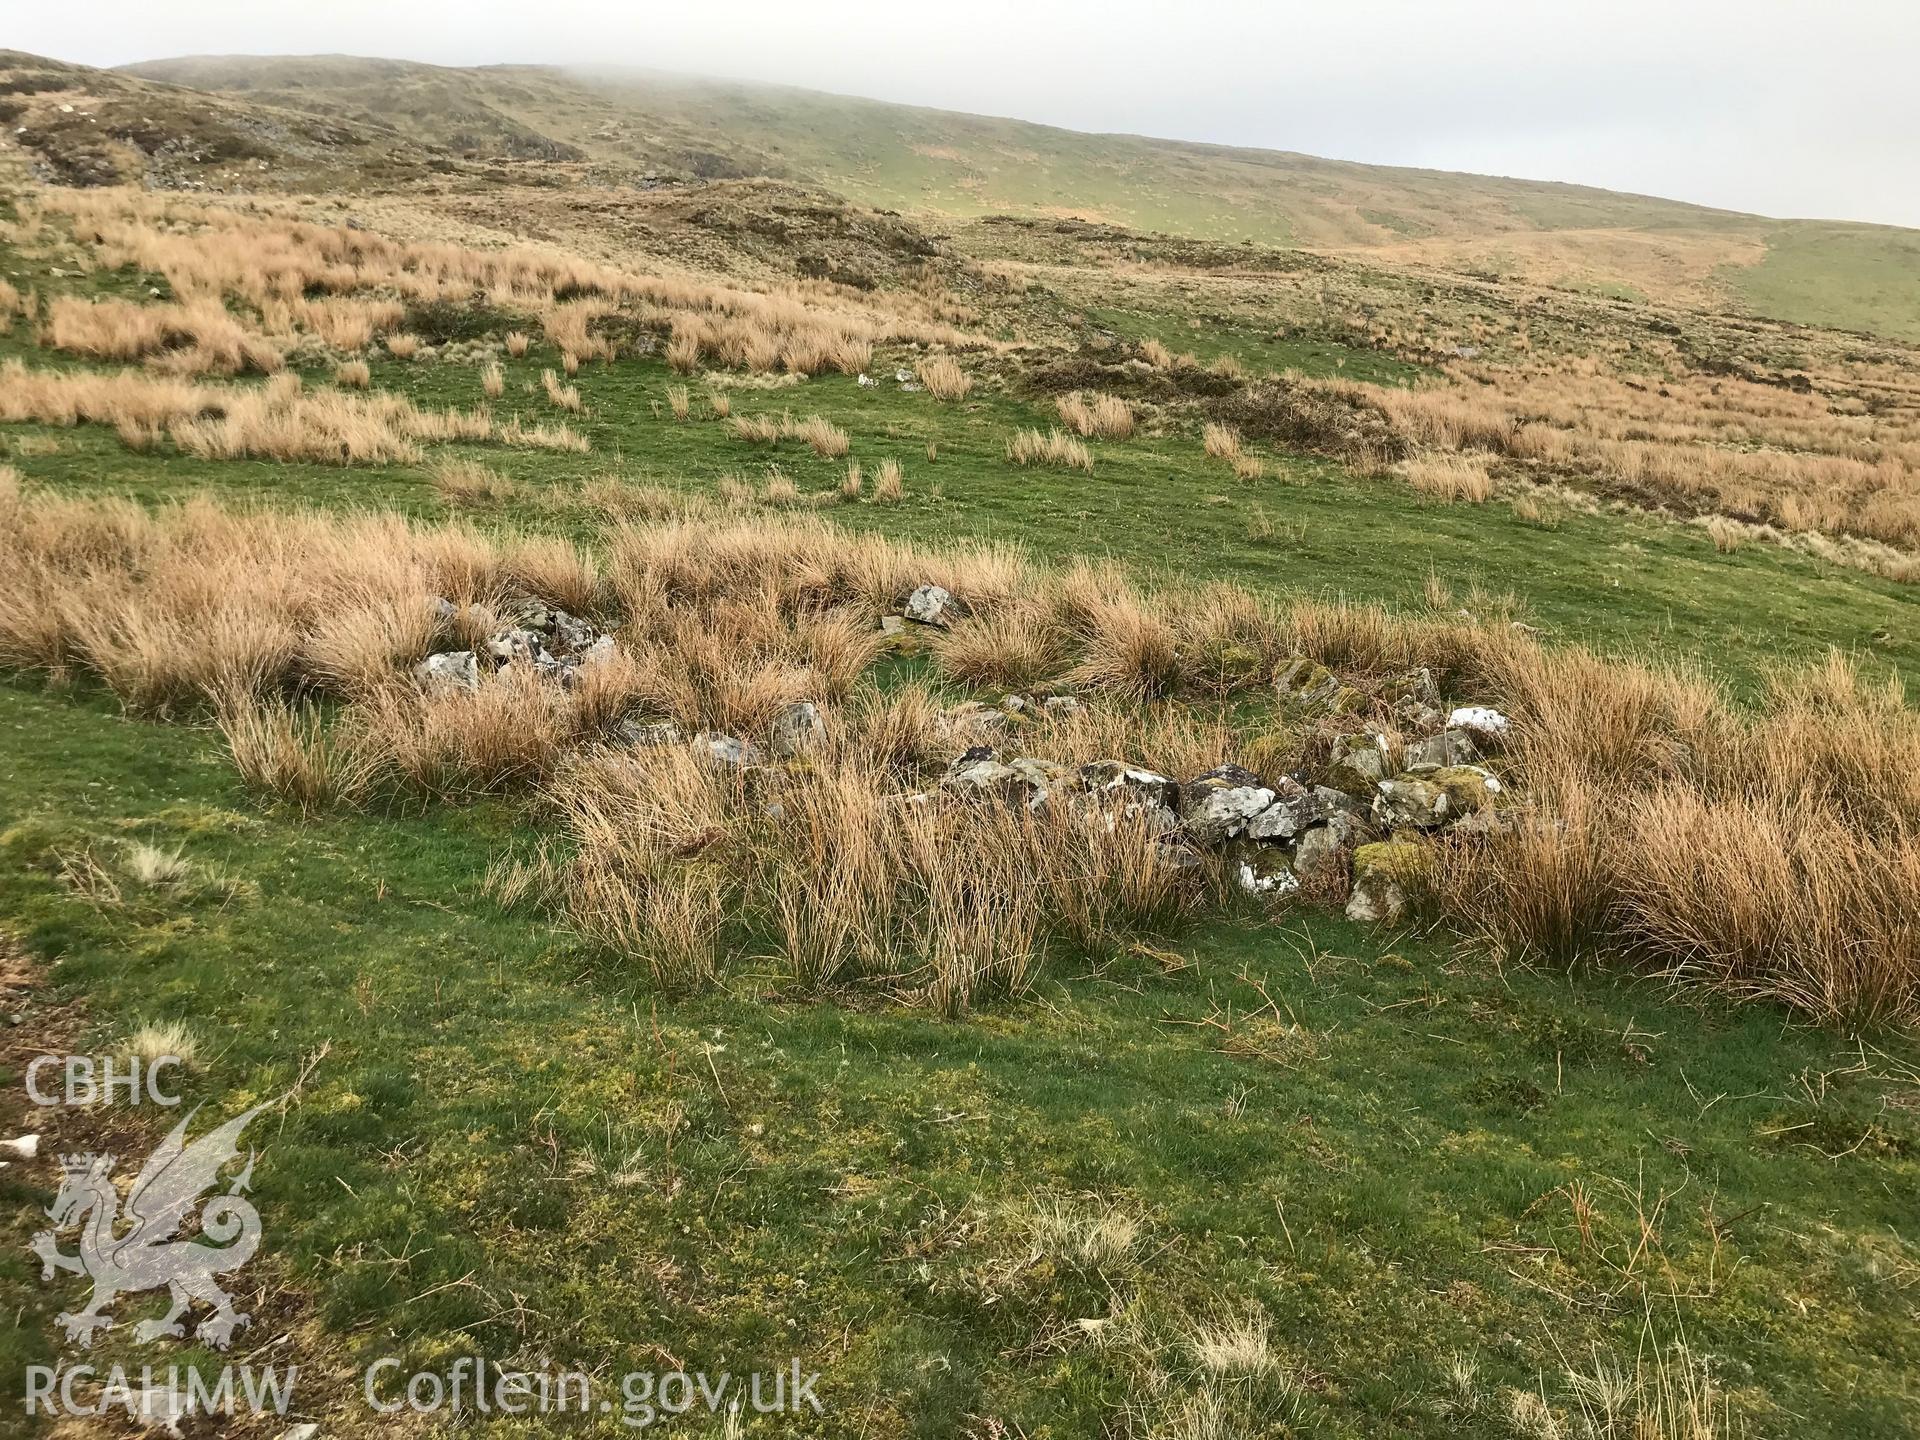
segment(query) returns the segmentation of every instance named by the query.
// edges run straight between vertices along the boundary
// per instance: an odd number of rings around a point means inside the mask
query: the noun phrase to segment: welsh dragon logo
[[[196,1299],[214,1308],[195,1328],[196,1337],[217,1349],[226,1349],[235,1330],[249,1323],[214,1279],[244,1267],[257,1248],[262,1228],[257,1210],[242,1194],[249,1186],[256,1154],[251,1153],[225,1192],[207,1198],[198,1215],[205,1241],[175,1237],[177,1229],[227,1165],[239,1158],[238,1139],[250,1121],[276,1101],[260,1104],[189,1144],[185,1135],[198,1107],[183,1119],[146,1161],[127,1195],[124,1216],[113,1179],[114,1156],[90,1153],[62,1156],[63,1184],[47,1213],[53,1228],[35,1234],[30,1247],[43,1263],[42,1280],[51,1280],[57,1270],[89,1276],[95,1288],[85,1309],[56,1317],[70,1341],[89,1347],[95,1333],[115,1323],[105,1312],[116,1296],[167,1287],[172,1304],[164,1319],[141,1321],[133,1331],[138,1342],[186,1334],[179,1318]],[[57,1249],[55,1231],[79,1224],[78,1255],[70,1256]]]

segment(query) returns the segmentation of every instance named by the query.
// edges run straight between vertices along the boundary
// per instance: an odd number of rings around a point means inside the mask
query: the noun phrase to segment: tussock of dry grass
[[[542,371],[541,381],[544,392],[549,402],[558,408],[576,414],[582,410],[582,403],[577,387],[563,384],[557,373],[550,368]]]
[[[1697,676],[1546,646],[1509,626],[1401,619],[1365,606],[1278,603],[1224,586],[1146,596],[1108,565],[1045,570],[1003,547],[912,548],[800,518],[725,520],[710,513],[613,530],[603,559],[555,538],[504,541],[384,516],[238,515],[202,501],[160,508],[27,494],[0,482],[0,665],[95,676],[132,708],[164,714],[216,705],[238,762],[261,787],[305,805],[339,794],[458,798],[504,787],[545,786],[581,856],[572,923],[682,982],[733,963],[754,928],[777,932],[798,979],[881,979],[947,1009],[1023,985],[1053,942],[1103,943],[1189,909],[1204,888],[1139,834],[1018,808],[903,802],[953,756],[924,689],[881,695],[869,674],[881,642],[877,621],[920,583],[946,585],[971,611],[935,651],[941,674],[966,684],[1072,684],[1090,703],[1086,713],[1022,733],[1024,752],[1068,763],[1115,757],[1189,776],[1230,759],[1272,773],[1298,766],[1310,736],[1243,732],[1213,702],[1258,689],[1295,652],[1363,678],[1429,667],[1445,694],[1498,705],[1514,719],[1499,765],[1519,798],[1510,832],[1438,842],[1432,904],[1517,953],[1619,959],[1731,997],[1768,999],[1819,1019],[1920,1017],[1920,719],[1896,688],[1867,684],[1844,659],[1784,678],[1751,714]],[[506,671],[471,694],[424,694],[409,677],[421,654],[483,633],[518,595],[622,624],[621,659],[575,691]],[[802,698],[827,708],[829,738],[810,766],[742,780],[681,748],[602,752],[591,743],[625,713],[766,741],[780,708]],[[313,715],[283,706],[309,692],[347,702],[323,737]],[[432,596],[459,606],[452,634],[436,635]]]
[[[921,361],[917,367],[918,378],[927,393],[937,400],[948,402],[964,399],[974,388],[974,380],[955,362],[946,356],[935,356]]]
[[[428,470],[436,490],[448,505],[464,508],[497,507],[517,498],[519,487],[510,477],[477,462],[469,460],[443,459],[434,463]]]
[[[238,317],[255,313],[275,335],[305,330],[339,349],[359,349],[398,323],[410,302],[485,302],[494,308],[535,319],[572,376],[582,361],[615,357],[609,317],[626,317],[640,331],[667,338],[666,359],[684,374],[704,364],[801,375],[864,371],[880,341],[982,349],[996,343],[955,327],[951,301],[920,289],[855,296],[843,287],[814,281],[753,290],[675,275],[636,273],[565,254],[522,248],[480,250],[445,242],[405,243],[364,230],[336,228],[125,189],[101,188],[37,196],[35,218],[56,214],[70,220],[91,261],[105,268],[132,267],[164,275],[178,299],[168,305],[133,306],[114,301],[97,313],[68,308],[63,333],[79,344],[106,344],[128,358],[149,353],[198,373],[275,367],[282,348],[273,337],[252,333]],[[387,349],[402,360],[422,351],[417,336],[387,333]],[[509,355],[526,356],[532,341],[518,327],[505,337]],[[181,325],[198,338],[179,339]]]
[[[1718,373],[1675,373],[1653,387],[1585,358],[1553,364],[1530,363],[1496,368],[1455,367],[1447,384],[1409,390],[1339,381],[1299,382],[1301,391],[1374,409],[1403,443],[1419,449],[1509,457],[1587,488],[1695,516],[1709,516],[1791,537],[1822,537],[1833,544],[1824,557],[1902,580],[1920,575],[1920,406],[1867,371],[1835,373],[1829,390],[1843,393],[1858,384],[1884,392],[1880,405],[1837,396],[1817,386],[1779,385]],[[1795,538],[1793,547],[1821,553]]]
[[[1243,453],[1241,437],[1237,431],[1230,426],[1217,422],[1208,422],[1203,428],[1203,449],[1210,458],[1226,460],[1230,462],[1240,459]]]
[[[1493,485],[1484,460],[1455,454],[1429,453],[1400,462],[1399,473],[1413,489],[1426,497],[1446,503],[1484,503],[1492,494]]]
[[[904,498],[904,477],[902,468],[897,460],[888,458],[881,461],[875,472],[873,495],[874,503],[890,505],[898,503]]]
[[[280,349],[246,329],[216,301],[142,305],[110,299],[92,301],[63,295],[50,304],[43,340],[53,348],[96,359],[120,361],[147,360],[156,367],[181,375],[258,373],[271,374],[284,368],[284,357]]]
[[[1025,429],[1018,432],[1007,441],[1006,454],[1010,462],[1022,466],[1038,465],[1091,472],[1093,468],[1092,456],[1084,444],[1056,428],[1044,434],[1037,429]]]
[[[355,360],[342,363],[336,367],[334,377],[335,385],[343,389],[352,389],[363,390],[369,387],[371,379],[370,369],[364,361]]]
[[[817,414],[791,426],[788,433],[806,443],[818,455],[824,458],[842,458],[849,452],[850,443],[846,432]]]
[[[796,422],[789,413],[776,417],[767,414],[733,416],[729,423],[735,436],[751,444],[776,445],[783,440],[797,439],[805,443],[817,454],[825,458],[841,458],[849,452],[851,442],[845,431],[816,414]]]
[[[508,444],[584,450],[588,442],[562,427],[523,428],[517,423],[497,433],[486,412],[426,411],[394,393],[304,389],[297,375],[281,373],[259,387],[212,387],[131,371],[93,373],[33,370],[13,360],[0,366],[0,422],[34,421],[61,426],[85,422],[112,425],[131,448],[145,448],[163,430],[182,452],[206,459],[264,458],[340,465],[414,462],[420,458],[420,442],[499,439]]]
[[[1097,436],[1109,439],[1126,439],[1132,435],[1135,423],[1132,411],[1125,401],[1115,396],[1100,394],[1087,397],[1074,393],[1058,398],[1056,408],[1062,421],[1067,427],[1083,437]]]

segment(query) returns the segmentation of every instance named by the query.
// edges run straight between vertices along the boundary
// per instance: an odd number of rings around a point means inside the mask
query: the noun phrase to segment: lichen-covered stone
[[[965,747],[998,742],[1013,734],[1018,724],[1016,717],[1002,710],[979,701],[964,701],[950,708],[935,720],[935,729],[941,738],[951,744]]]
[[[1327,785],[1350,795],[1370,798],[1380,781],[1386,777],[1388,748],[1384,737],[1373,732],[1356,736],[1343,736],[1335,741],[1325,777]]]
[[[770,745],[774,755],[780,758],[792,758],[816,747],[826,738],[826,727],[817,705],[810,701],[798,701],[785,706],[776,716],[770,729]]]
[[[1196,846],[1215,847],[1242,833],[1248,821],[1272,805],[1277,796],[1256,777],[1240,767],[1228,765],[1183,783],[1180,788],[1179,817],[1186,832]]]
[[[546,649],[543,636],[539,632],[520,627],[514,627],[496,632],[485,641],[485,650],[490,659],[500,665],[518,663],[551,666],[553,658]]]
[[[683,732],[670,721],[645,722],[627,719],[614,726],[611,736],[615,743],[634,748],[646,748],[683,743]]]
[[[1274,786],[1276,797],[1274,803],[1251,820],[1245,831],[1247,837],[1254,840],[1287,841],[1295,838],[1309,827],[1323,820],[1326,814],[1326,806],[1316,793],[1288,776]]]
[[[423,689],[430,691],[476,691],[479,683],[479,670],[477,658],[473,651],[463,650],[431,655],[417,665],[414,674]]]
[[[1351,861],[1349,848],[1339,830],[1332,823],[1315,826],[1305,831],[1299,838],[1294,857],[1294,871],[1302,885],[1322,894],[1336,892],[1346,884]]]
[[[1441,827],[1456,814],[1448,790],[1443,786],[1428,779],[1404,775],[1379,783],[1374,802],[1374,818],[1384,828],[1411,827],[1429,829]]]
[[[1353,887],[1345,913],[1349,919],[1364,923],[1396,923],[1407,915],[1413,898],[1431,874],[1432,856],[1422,845],[1401,841],[1388,841],[1362,845],[1355,850],[1353,860]]]
[[[1477,765],[1459,764],[1433,771],[1423,777],[1428,783],[1440,786],[1448,796],[1451,814],[1457,818],[1473,814],[1500,802],[1503,793],[1500,781],[1491,771]]]
[[[1443,767],[1475,764],[1481,759],[1480,753],[1470,734],[1464,729],[1449,727],[1432,736],[1408,743],[1405,754],[1405,769],[1412,771],[1424,766]]]
[[[717,768],[742,770],[761,764],[763,758],[758,747],[748,740],[718,732],[702,731],[696,735],[693,743],[696,753]]]
[[[1511,731],[1511,720],[1498,710],[1483,706],[1466,706],[1454,709],[1447,717],[1447,726],[1464,730],[1481,746],[1498,748]]]
[[[959,617],[960,607],[950,592],[937,584],[923,584],[912,592],[903,608],[904,617],[908,620],[938,628],[950,628],[953,620]]]
[[[1238,839],[1228,847],[1223,858],[1229,880],[1243,893],[1270,898],[1276,898],[1299,891],[1301,883],[1284,851],[1279,846]]]
[[[1281,667],[1275,679],[1275,688],[1281,696],[1297,703],[1310,706],[1327,704],[1342,688],[1339,678],[1322,665],[1303,655],[1297,655]]]

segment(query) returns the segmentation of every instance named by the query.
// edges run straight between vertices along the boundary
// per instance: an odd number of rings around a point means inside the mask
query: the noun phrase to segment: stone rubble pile
[[[997,708],[975,701],[956,706],[942,717],[944,734],[967,747],[938,782],[941,793],[1042,809],[1099,810],[1118,796],[1129,814],[1143,815],[1171,859],[1194,864],[1203,853],[1218,854],[1234,884],[1249,894],[1278,897],[1307,888],[1320,895],[1348,895],[1346,912],[1352,920],[1390,922],[1402,919],[1431,859],[1419,838],[1445,830],[1488,833],[1509,823],[1507,791],[1482,760],[1510,734],[1508,717],[1484,705],[1443,710],[1430,674],[1420,670],[1389,690],[1396,731],[1413,737],[1399,743],[1379,729],[1334,734],[1320,763],[1270,781],[1231,763],[1183,780],[1116,760],[1070,766],[1009,751],[1021,716],[1052,713],[1054,701],[1012,695]],[[1368,698],[1312,662],[1298,660],[1283,670],[1277,686],[1284,701],[1334,721],[1361,708]]]
[[[577,683],[580,669],[610,660],[617,647],[614,638],[564,610],[529,602],[514,612],[513,621],[488,635],[477,648],[431,653],[414,668],[415,679],[426,691],[477,691],[483,677],[516,665],[530,669],[537,675],[569,689]],[[430,604],[435,621],[443,631],[451,627],[460,610],[445,597],[432,597]]]
[[[1070,720],[1088,708],[1080,698],[1061,694],[1006,694],[998,704],[961,701],[938,716],[935,733],[958,753],[929,793],[902,796],[907,803],[928,804],[943,795],[962,802],[1018,805],[1037,812],[1058,807],[1115,825],[1119,817],[1140,818],[1171,863],[1194,866],[1217,854],[1233,884],[1252,896],[1347,895],[1346,915],[1356,921],[1392,923],[1404,917],[1432,858],[1421,838],[1440,832],[1491,834],[1512,824],[1510,797],[1484,759],[1507,743],[1510,719],[1484,704],[1444,708],[1430,672],[1419,670],[1365,693],[1317,663],[1300,656],[1282,668],[1273,683],[1284,708],[1309,720],[1325,738],[1311,764],[1269,780],[1231,763],[1184,780],[1115,758],[1074,765],[1017,753],[1017,741],[1032,725]],[[485,676],[519,666],[565,687],[575,684],[582,667],[606,661],[615,651],[614,638],[564,610],[529,604],[476,649],[432,653],[414,669],[422,689],[476,691]],[[764,737],[750,738],[703,730],[689,737],[670,721],[626,719],[609,738],[630,748],[686,744],[712,766],[738,772],[800,759],[828,739],[820,705],[804,699],[782,707]],[[880,628],[892,637],[909,625],[946,629],[967,610],[949,591],[931,583],[914,589],[899,615],[884,616]],[[1391,717],[1391,730],[1338,727],[1382,701]],[[446,629],[459,613],[449,601],[436,599],[435,616]]]

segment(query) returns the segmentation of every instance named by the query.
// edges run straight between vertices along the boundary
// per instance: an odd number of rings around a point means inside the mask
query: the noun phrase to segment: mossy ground
[[[184,1020],[201,1042],[188,1096],[226,1112],[284,1091],[324,1049],[254,1174],[266,1232],[251,1346],[284,1332],[313,1365],[299,1409],[331,1413],[330,1433],[365,1426],[354,1367],[387,1352],[424,1367],[464,1353],[601,1370],[778,1368],[791,1355],[826,1374],[812,1434],[925,1434],[1105,1435],[1140,1394],[1137,1357],[1080,1340],[1076,1322],[1115,1312],[1198,1321],[1264,1309],[1279,1357],[1303,1379],[1293,1434],[1509,1435],[1502,1387],[1534,1389],[1601,1348],[1631,1359],[1649,1333],[1708,1353],[1758,1434],[1835,1437],[1911,1434],[1920,1351],[1914,1308],[1920,1143],[1910,1040],[1803,1030],[1768,1008],[1682,999],[1633,977],[1504,967],[1439,935],[1369,933],[1320,915],[1235,916],[1168,940],[1182,968],[1139,956],[1049,967],[1033,997],[953,1023],[856,994],[826,1002],[748,973],[719,993],[679,996],[480,893],[488,862],[530,832],[518,801],[407,815],[263,811],[238,785],[210,728],[126,719],[101,695],[14,678],[0,692],[0,916],[51,969],[26,1030],[71,1001],[82,1047],[104,1051],[145,1020]],[[1229,578],[1267,590],[1425,605],[1427,580],[1518,595],[1529,621],[1566,640],[1696,662],[1750,692],[1771,665],[1843,646],[1885,670],[1916,673],[1910,591],[1779,551],[1716,553],[1701,534],[1647,520],[1568,513],[1547,529],[1501,506],[1442,508],[1315,460],[1272,454],[1269,479],[1241,486],[1186,433],[1094,445],[1092,475],[1014,469],[1000,453],[1011,429],[1047,418],[1016,397],[989,392],[959,406],[832,377],[783,391],[734,391],[734,409],[821,412],[851,432],[855,459],[904,463],[904,503],[830,507],[834,520],[905,536],[1016,539],[1043,555],[1110,554],[1163,581]],[[711,419],[671,420],[665,367],[643,359],[581,372],[590,456],[483,451],[527,488],[501,521],[587,531],[578,491],[596,473],[700,491],[773,460],[807,492],[836,486],[844,467],[789,443],[770,456]],[[199,463],[124,451],[108,431],[10,428],[0,441],[30,481],[63,491],[442,511],[424,470]],[[0,1343],[7,1371],[54,1353],[49,1317],[78,1298],[73,1282],[43,1288],[23,1246],[50,1194],[45,1165],[0,1176],[15,1215],[0,1250],[0,1299],[23,1319]],[[1025,1252],[1024,1213],[1050,1203],[1117,1205],[1142,1218],[1144,1243],[1099,1284]],[[220,886],[91,904],[58,879],[61,857],[90,850],[109,865],[127,839],[176,848]],[[432,405],[476,401],[472,368],[379,362],[373,381]],[[126,1300],[95,1358],[150,1359],[129,1335],[146,1302]],[[552,416],[524,387],[552,354],[509,363],[506,408]],[[175,1117],[120,1114],[111,1122],[144,1147]],[[1447,1376],[1459,1356],[1479,1366],[1468,1397]],[[1248,536],[1256,501],[1278,528],[1266,542]],[[1600,1216],[1582,1234],[1575,1196]]]

